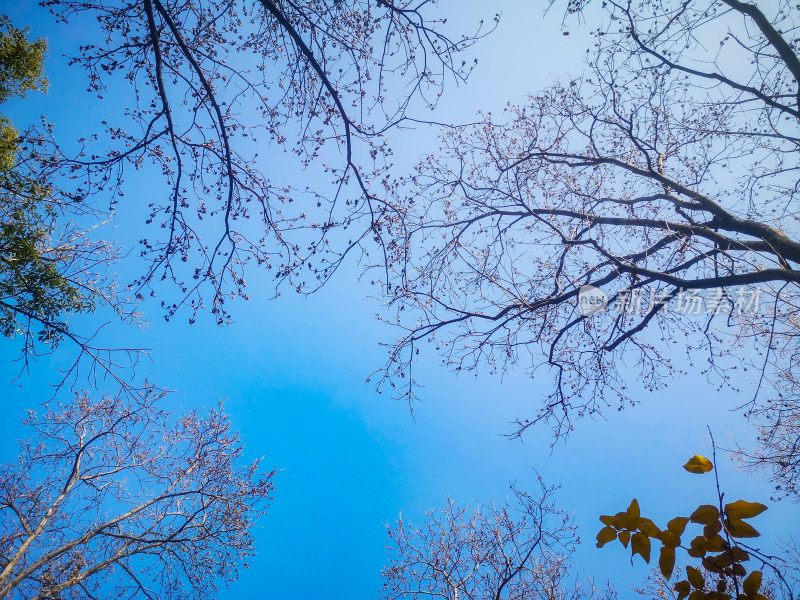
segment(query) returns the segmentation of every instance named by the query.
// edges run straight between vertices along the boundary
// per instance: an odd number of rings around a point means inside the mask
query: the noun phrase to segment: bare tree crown
[[[399,201],[393,232],[403,242],[392,263],[396,276],[391,302],[405,333],[394,347],[383,377],[413,397],[412,362],[429,341],[452,368],[502,370],[514,362],[535,371],[545,368],[555,377],[554,390],[540,409],[517,423],[520,432],[536,421],[549,421],[558,436],[569,432],[576,418],[628,403],[631,372],[647,390],[659,388],[682,368],[674,354],[686,351],[688,363],[728,390],[753,418],[767,425],[762,433],[775,467],[796,472],[797,419],[800,234],[797,209],[800,71],[797,10],[791,2],[774,3],[769,11],[739,0],[604,2],[605,23],[595,31],[596,44],[584,76],[558,84],[499,116],[487,115],[476,125],[447,129],[440,152],[421,163],[409,194]],[[598,288],[607,300],[607,310],[585,315],[577,304],[583,287]],[[678,310],[680,304],[699,295],[706,303],[700,315]],[[584,3],[572,3],[571,10],[582,11]],[[747,302],[759,295],[759,307]]]
[[[219,581],[229,582],[237,578],[237,568],[254,552],[251,530],[269,502],[274,472],[262,473],[258,463],[240,464],[243,446],[221,409],[203,414],[196,410],[177,419],[157,407],[164,395],[151,390],[150,394],[94,399],[79,394],[71,404],[29,412],[24,424],[31,437],[21,442],[17,460],[0,466],[0,597],[32,600],[109,597],[183,599],[212,597]]]
[[[381,245],[380,224],[391,207],[384,198],[390,150],[382,133],[412,117],[413,108],[434,106],[446,80],[463,81],[473,66],[460,55],[486,32],[451,37],[430,1],[415,2],[290,0],[248,2],[209,0],[189,3],[177,0],[101,3],[82,0],[46,0],[43,4],[65,22],[87,16],[98,23],[103,34],[82,47],[72,62],[88,73],[90,90],[103,97],[109,89],[120,94],[120,82],[128,83],[134,95],[124,116],[85,139],[79,156],[70,156],[56,144],[53,149],[77,196],[89,197],[101,191],[124,195],[123,175],[138,169],[165,182],[163,194],[150,200],[147,221],[155,228],[140,238],[146,267],[134,286],[141,299],[160,280],[178,285],[175,300],[162,303],[169,317],[182,306],[189,306],[191,321],[206,305],[221,323],[228,319],[225,302],[236,296],[246,297],[244,265],[259,264],[301,291],[322,284],[337,267],[345,254],[374,239]],[[259,155],[268,149],[293,153],[303,167],[319,161],[331,184],[325,190],[288,186],[275,162]],[[341,245],[332,236],[342,229]]]
[[[570,558],[576,539],[569,517],[559,511],[553,503],[554,488],[545,486],[540,480],[541,494],[532,495],[512,487],[510,495],[505,501],[471,508],[460,506],[449,498],[441,508],[426,511],[423,525],[416,527],[402,516],[388,528],[390,561],[383,573],[384,585],[380,597],[386,600],[419,600],[433,598],[452,600],[521,600],[525,598],[546,598],[550,600],[613,600],[616,596],[612,589],[603,591],[570,579]]]

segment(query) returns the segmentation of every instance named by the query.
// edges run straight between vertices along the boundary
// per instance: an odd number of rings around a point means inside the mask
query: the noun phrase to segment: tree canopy
[[[46,86],[46,80],[43,73],[43,62],[46,49],[46,43],[40,39],[31,42],[26,39],[26,30],[13,27],[8,17],[3,16],[0,20],[2,31],[0,38],[0,103],[16,96],[24,96],[29,91],[43,91]]]
[[[184,311],[190,324],[205,310],[221,325],[230,322],[229,302],[248,297],[246,275],[254,266],[272,272],[277,283],[306,293],[324,285],[350,255],[362,256],[389,309],[384,318],[401,328],[379,380],[413,402],[418,384],[411,367],[433,351],[454,371],[522,369],[553,376],[551,394],[516,423],[515,435],[546,422],[559,440],[581,419],[642,401],[633,380],[654,391],[691,369],[701,373],[759,428],[759,447],[740,452],[750,464],[767,466],[780,494],[800,498],[800,343],[800,230],[797,224],[800,69],[797,7],[785,0],[768,9],[738,0],[568,1],[566,20],[602,13],[585,74],[555,84],[499,115],[482,114],[475,124],[443,124],[441,146],[407,176],[395,170],[388,132],[421,121],[449,83],[464,83],[475,61],[467,52],[493,27],[480,22],[470,34],[455,33],[434,3],[382,0],[133,1],[43,0],[59,22],[87,19],[95,28],[70,61],[87,76],[89,91],[117,110],[69,148],[49,125],[20,132],[6,119],[0,120],[0,332],[24,340],[23,360],[70,338],[81,350],[72,374],[85,356],[122,386],[118,395],[84,394],[28,413],[32,437],[20,444],[18,459],[0,467],[0,598],[80,598],[101,595],[188,598],[210,597],[253,552],[251,530],[268,503],[274,473],[260,473],[258,462],[241,467],[242,445],[221,410],[174,419],[160,408],[163,396],[148,383],[139,389],[119,371],[112,352],[75,333],[70,319],[104,304],[124,318],[136,318],[131,305],[163,289],[166,320]],[[392,561],[384,573],[384,598],[613,597],[613,592],[573,586],[565,580],[572,530],[544,487],[539,498],[514,489],[513,501],[463,510],[454,501],[426,514],[424,527],[391,526]],[[690,547],[708,570],[757,600],[763,589],[732,554],[743,527],[734,512],[753,513],[755,503],[722,503],[661,530],[633,502],[627,512],[604,518],[599,543],[618,540],[649,561],[651,539],[663,542],[661,572],[672,575],[686,519],[706,527]],[[135,180],[156,182],[139,232],[139,266],[126,299],[111,282],[112,244],[88,239],[93,224],[110,219]],[[4,20],[0,24],[0,102],[43,88],[44,45]],[[676,591],[682,597],[733,597],[726,588],[711,590],[694,566]],[[302,170],[321,172],[327,184],[311,187],[285,177],[278,150]]]

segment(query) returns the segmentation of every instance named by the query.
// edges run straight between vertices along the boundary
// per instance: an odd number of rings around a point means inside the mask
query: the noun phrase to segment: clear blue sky
[[[223,397],[235,427],[246,436],[248,455],[280,469],[271,510],[257,532],[258,555],[239,580],[220,599],[375,599],[385,555],[385,524],[403,511],[415,521],[421,510],[441,503],[449,495],[463,503],[504,498],[510,481],[533,488],[535,468],[551,483],[561,483],[560,506],[574,515],[584,542],[575,559],[580,573],[616,583],[624,599],[648,572],[640,560],[632,568],[622,548],[595,549],[593,541],[599,526],[597,515],[624,509],[633,496],[658,523],[713,497],[712,480],[688,475],[679,467],[692,454],[708,452],[706,424],[712,424],[720,442],[726,443],[741,420],[726,411],[732,402],[697,377],[686,377],[661,393],[641,395],[642,407],[608,415],[608,421],[584,421],[566,443],[550,449],[547,430],[535,430],[520,443],[500,436],[511,430],[509,422],[535,408],[550,384],[546,377],[535,381],[520,373],[499,377],[456,376],[432,364],[422,364],[418,374],[425,386],[412,421],[406,405],[376,394],[365,378],[385,361],[379,342],[396,334],[373,317],[381,309],[368,285],[357,282],[358,266],[348,265],[331,284],[310,298],[291,294],[269,302],[269,277],[250,276],[253,300],[234,306],[235,324],[220,328],[207,318],[190,327],[183,318],[165,324],[156,305],[144,305],[151,324],[144,332],[115,325],[108,331],[119,345],[151,347],[151,358],[139,371],[176,392],[169,399],[176,408],[213,405]],[[441,120],[468,120],[477,109],[499,111],[507,101],[518,101],[558,77],[579,73],[588,39],[575,26],[563,37],[558,12],[545,16],[530,1],[506,4],[499,30],[479,47],[480,65],[468,86],[450,90],[436,116]],[[33,2],[4,6],[16,26],[30,26],[32,35],[48,38],[50,93],[12,106],[9,115],[21,125],[43,112],[55,124],[62,139],[79,136],[85,122],[94,124],[117,107],[110,101],[100,105],[85,94],[83,75],[67,67],[62,55],[70,53],[85,39],[90,20],[68,27],[56,26]],[[6,390],[2,422],[3,452],[11,453],[16,421],[8,418],[46,396],[46,385],[60,359],[58,355]],[[721,476],[730,496],[766,502],[770,488],[757,476],[736,472],[732,463],[723,460]],[[767,538],[786,532],[786,523],[800,522],[799,507],[783,502],[754,522]],[[431,133],[400,136],[394,144],[400,162],[412,163]],[[0,343],[0,381],[9,381],[16,373],[8,361],[18,351],[14,340]],[[465,21],[488,17],[486,3],[444,3],[454,5]],[[124,222],[120,215],[111,234],[126,245],[142,221]],[[124,201],[141,204],[159,189],[140,181]],[[121,277],[137,271],[135,262],[120,266]]]

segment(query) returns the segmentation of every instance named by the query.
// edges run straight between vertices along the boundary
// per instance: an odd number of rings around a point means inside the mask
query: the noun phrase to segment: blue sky
[[[713,498],[712,479],[688,475],[679,466],[694,453],[708,453],[707,423],[723,445],[742,424],[740,416],[727,412],[731,399],[695,376],[684,377],[664,391],[640,396],[641,407],[607,414],[607,420],[583,421],[567,442],[551,449],[547,429],[535,429],[520,442],[501,437],[512,429],[509,422],[535,408],[550,386],[547,377],[533,380],[521,373],[498,376],[453,375],[431,361],[420,365],[418,375],[425,386],[412,420],[406,405],[377,394],[365,379],[386,360],[380,344],[397,334],[374,318],[381,308],[368,284],[358,280],[359,266],[349,263],[327,287],[308,298],[290,293],[270,302],[269,277],[251,274],[252,300],[235,304],[233,325],[217,328],[208,317],[190,326],[181,318],[165,323],[155,303],[143,305],[151,325],[142,331],[114,324],[107,332],[119,344],[153,349],[139,371],[174,392],[168,401],[177,409],[213,405],[222,397],[235,427],[245,435],[249,458],[264,457],[266,466],[280,468],[271,510],[257,531],[258,554],[238,582],[219,594],[222,599],[375,598],[385,557],[385,525],[402,511],[414,520],[450,495],[462,504],[504,498],[510,481],[533,490],[536,469],[549,483],[561,483],[560,506],[574,515],[584,542],[576,556],[577,570],[601,583],[611,578],[625,599],[648,572],[640,560],[631,568],[626,553],[614,545],[598,551],[594,546],[598,515],[622,510],[637,496],[644,513],[661,522]],[[544,17],[529,1],[507,3],[498,31],[479,47],[480,64],[468,86],[448,91],[436,117],[466,121],[479,109],[498,111],[568,73],[578,74],[589,41],[577,26],[563,37],[557,12]],[[48,74],[51,93],[8,106],[7,113],[20,125],[46,113],[64,139],[80,135],[85,120],[95,122],[114,111],[113,102],[98,103],[85,94],[85,82],[61,57],[81,43],[91,22],[59,28],[31,2],[5,6],[16,26],[31,26],[31,35],[49,38]],[[8,455],[16,426],[12,416],[44,397],[62,355],[58,354],[6,389],[1,449]],[[727,496],[766,502],[770,489],[758,475],[738,473],[732,462],[720,460]],[[754,522],[768,540],[786,532],[786,523],[800,522],[798,507],[783,501]],[[394,144],[399,164],[412,163],[434,131],[399,134]],[[141,221],[123,221],[136,213],[134,204],[129,217],[124,206],[109,235],[128,245]],[[9,361],[18,350],[13,339],[0,343],[0,381],[9,381],[17,373]],[[124,201],[142,202],[161,188],[139,180]],[[461,19],[486,17],[484,3],[458,3]],[[119,267],[121,278],[136,271],[135,258]],[[297,176],[314,180],[313,172]]]

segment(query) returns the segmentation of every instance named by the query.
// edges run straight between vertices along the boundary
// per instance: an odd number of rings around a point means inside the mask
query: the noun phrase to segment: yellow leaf
[[[639,518],[630,514],[626,512],[619,512],[614,517],[617,529],[627,529],[631,531],[635,531],[638,527]]]
[[[726,521],[726,528],[731,536],[739,538],[750,538],[759,537],[760,533],[747,523],[738,519],[733,518]]]
[[[707,557],[702,560],[702,564],[705,569],[710,572],[718,574],[723,574],[723,568],[717,565],[716,557]]]
[[[706,458],[699,455],[695,455],[682,467],[690,473],[698,474],[702,474],[710,471],[714,468],[712,463]]]
[[[690,548],[696,548],[705,552],[707,549],[708,540],[703,536],[701,535],[694,538],[690,543]]]
[[[611,527],[619,528],[617,524],[617,520],[616,517],[608,515],[603,515],[598,518],[605,525]]]
[[[616,539],[617,535],[616,531],[611,527],[607,526],[600,530],[600,531],[597,535],[597,547],[601,548],[607,543]]]
[[[674,547],[665,546],[661,548],[659,561],[659,565],[661,572],[666,579],[670,579],[674,569],[676,556]]]
[[[690,584],[687,580],[683,580],[675,583],[674,590],[678,593],[677,600],[682,600],[691,593],[691,589]]]
[[[665,546],[676,547],[680,545],[681,540],[680,536],[673,532],[668,530],[662,531],[658,537]]]
[[[742,587],[745,594],[751,597],[758,593],[761,586],[762,579],[762,575],[761,571],[752,571],[743,582]]]
[[[685,517],[676,517],[670,521],[667,525],[667,529],[672,532],[679,536],[682,535],[689,520],[689,518]]]
[[[624,530],[619,532],[618,537],[618,538],[625,548],[627,548],[630,540],[630,536],[631,536],[630,532],[626,530]]]
[[[690,566],[686,566],[687,577],[689,582],[694,588],[698,589],[702,589],[705,585],[705,581],[702,575],[699,570]]]
[[[642,533],[637,532],[633,534],[631,543],[632,557],[639,553],[645,561],[649,564],[651,546],[650,539]]]
[[[710,523],[704,527],[704,536],[709,539],[716,535],[722,530],[722,526],[721,522],[717,519]]]
[[[707,524],[711,523],[719,518],[719,511],[714,505],[701,505],[694,511],[690,517],[691,521],[696,523]]]
[[[708,558],[713,561],[717,568],[723,569],[730,566],[734,563],[730,552],[721,552],[716,556],[712,556]]]
[[[738,501],[725,505],[724,511],[727,516],[731,518],[742,519],[751,518],[756,516],[767,510],[766,506],[760,503],[753,503],[740,500],[736,500]]]
[[[735,562],[743,562],[749,560],[749,554],[739,547],[735,545],[730,551],[731,558]]]
[[[706,551],[715,552],[719,552],[728,548],[728,544],[720,535],[715,535],[710,538],[706,537],[707,542],[705,547]]]
[[[627,514],[632,517],[638,519],[640,518],[640,510],[638,502],[634,497],[627,510]]]
[[[654,538],[658,538],[661,532],[658,528],[653,521],[647,518],[641,518],[639,524],[639,530],[646,536]]]
[[[705,556],[706,552],[705,550],[693,546],[687,550],[687,554],[691,557],[696,558],[701,558]]]

